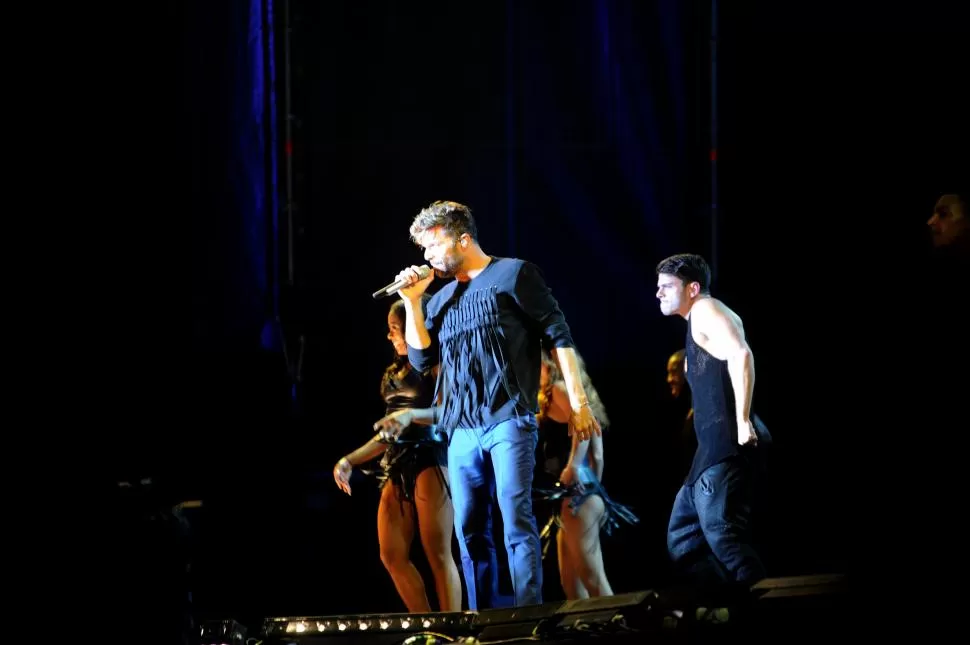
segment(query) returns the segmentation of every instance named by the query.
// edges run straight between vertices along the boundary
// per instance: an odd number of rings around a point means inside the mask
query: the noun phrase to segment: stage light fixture
[[[394,633],[414,633],[429,629],[445,629],[450,632],[470,634],[476,619],[476,612],[450,612],[430,614],[407,614],[361,615],[310,617],[272,617],[264,620],[262,633],[266,637],[293,636],[309,636],[329,633],[370,631]]]

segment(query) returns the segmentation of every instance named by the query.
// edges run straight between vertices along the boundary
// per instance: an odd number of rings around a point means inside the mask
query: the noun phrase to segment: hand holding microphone
[[[417,299],[423,294],[434,277],[432,269],[426,265],[419,266],[413,265],[397,274],[394,282],[373,293],[372,297],[376,299],[398,293],[405,299]]]

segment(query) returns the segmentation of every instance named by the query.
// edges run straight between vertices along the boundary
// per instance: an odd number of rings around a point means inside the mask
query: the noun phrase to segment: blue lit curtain
[[[277,324],[278,302],[278,238],[277,143],[273,17],[273,0],[248,0],[248,12],[245,16],[240,5],[235,21],[245,21],[244,26],[237,23],[234,47],[236,63],[230,121],[232,150],[229,160],[232,191],[238,211],[241,237],[242,271],[236,278],[240,283],[242,313],[253,330],[258,329],[260,347],[271,350],[280,348],[280,336]]]
[[[184,54],[185,112],[192,128],[194,201],[190,209],[194,218],[194,278],[196,347],[203,352],[278,350],[280,336],[276,323],[278,304],[278,258],[277,133],[272,0],[248,0],[244,2],[221,1],[191,3],[184,30]]]
[[[636,317],[638,326],[661,324],[656,312],[654,264],[665,255],[690,249],[707,254],[709,243],[708,100],[707,11],[704,3],[669,0],[650,2],[604,0],[569,4],[570,11],[550,11],[548,4],[507,1],[507,11],[507,193],[510,251],[540,262],[560,288],[560,298],[591,356],[624,353],[625,334],[603,334],[602,329],[625,330]]]

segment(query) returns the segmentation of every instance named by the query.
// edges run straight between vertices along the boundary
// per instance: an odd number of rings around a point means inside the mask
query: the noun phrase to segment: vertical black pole
[[[711,218],[710,265],[713,276],[718,275],[719,243],[718,170],[717,164],[718,154],[718,113],[717,90],[717,51],[718,29],[718,0],[711,0],[710,35],[710,169],[711,176],[710,183],[710,212]]]

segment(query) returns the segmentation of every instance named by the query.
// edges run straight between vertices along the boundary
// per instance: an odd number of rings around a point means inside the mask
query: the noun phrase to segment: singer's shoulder
[[[510,257],[492,256],[489,273],[489,282],[500,284],[507,284],[511,287],[523,284],[531,284],[539,282],[544,282],[543,273],[539,266],[533,262],[522,258]]]
[[[506,264],[508,272],[514,275],[517,281],[523,279],[532,281],[544,279],[542,269],[534,262],[520,258],[502,258]]]
[[[533,264],[526,260],[520,258],[493,256],[487,272],[488,277],[485,281],[490,283],[502,285],[503,284],[513,285],[519,281],[523,273],[529,273],[536,269]]]
[[[531,262],[521,258],[510,257],[492,256],[492,264],[496,269],[513,274],[519,274],[524,268],[528,270],[535,269],[539,269]]]

